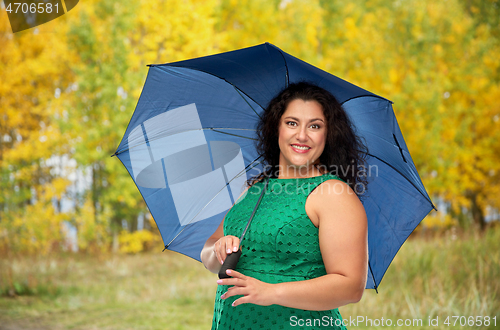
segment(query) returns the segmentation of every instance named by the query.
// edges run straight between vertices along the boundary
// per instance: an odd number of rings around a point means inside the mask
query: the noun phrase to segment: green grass
[[[213,305],[213,298],[216,288],[216,275],[210,273],[198,262],[172,252],[152,254],[103,256],[99,258],[86,256],[71,255],[43,258],[27,258],[11,261],[10,265],[13,270],[13,280],[25,286],[31,286],[37,294],[31,293],[13,298],[5,296],[7,275],[4,270],[9,267],[6,260],[2,260],[0,274],[0,284],[4,289],[4,296],[0,298],[0,324],[7,324],[12,327],[17,324],[22,325],[18,328],[28,329],[32,326],[43,327],[49,329],[201,329],[210,327]]]
[[[0,329],[209,329],[213,310],[213,300],[216,288],[216,275],[209,273],[199,262],[172,252],[131,255],[82,256],[73,254],[43,257],[1,258],[0,263]],[[443,324],[447,316],[482,316],[497,317],[497,328],[500,328],[500,229],[492,229],[481,235],[476,233],[457,235],[448,234],[434,238],[415,237],[406,242],[390,267],[379,288],[379,295],[373,290],[367,290],[360,303],[339,308],[345,320],[365,318],[362,322],[350,324],[349,329],[408,329],[468,329],[472,328],[495,329],[492,324],[488,327],[460,326],[460,318],[453,328],[454,319],[450,318],[450,326]],[[409,322],[416,318],[422,320],[422,326],[394,326],[398,319]],[[376,325],[383,318],[392,320],[393,326],[370,326],[369,319]],[[439,319],[439,327],[428,326],[428,319]]]
[[[449,233],[444,236],[430,239],[420,238],[411,239],[405,243],[394,260],[382,281],[377,295],[373,290],[366,291],[360,303],[346,306],[340,309],[344,318],[361,316],[372,319],[390,318],[394,325],[397,319],[407,320],[422,319],[422,327],[411,326],[415,329],[454,329],[487,328],[500,329],[500,229],[487,231],[483,236],[477,233],[457,235]],[[466,317],[488,316],[497,318],[497,328],[490,324],[490,327],[460,326],[460,320],[464,324],[464,319],[453,319],[453,316]],[[429,320],[438,317],[439,327],[428,326]],[[449,315],[450,326],[443,324]],[[398,327],[393,325],[392,329],[403,329],[407,326]],[[386,328],[374,326],[370,329]]]

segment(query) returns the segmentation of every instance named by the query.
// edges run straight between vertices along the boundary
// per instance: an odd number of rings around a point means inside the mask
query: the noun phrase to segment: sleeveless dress
[[[332,179],[340,180],[337,176],[327,174],[317,177],[293,179],[271,179],[242,243],[242,254],[235,270],[246,275],[268,283],[276,283],[306,280],[326,275],[318,240],[318,229],[311,222],[305,211],[306,200],[310,193],[325,181]],[[244,304],[234,307],[230,305],[241,295],[221,300],[221,296],[230,286],[219,285],[216,294],[212,330],[299,329],[345,329],[338,309],[323,311],[310,311],[285,307],[280,305],[262,306],[251,304]],[[227,214],[224,221],[224,235],[232,235],[240,237],[264,187],[264,182],[259,182],[250,187],[245,195],[240,198]]]

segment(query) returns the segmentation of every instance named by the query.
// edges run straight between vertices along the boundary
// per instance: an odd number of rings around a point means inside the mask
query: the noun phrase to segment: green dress
[[[318,241],[318,230],[311,222],[305,211],[305,205],[308,195],[323,182],[332,179],[341,180],[329,173],[318,177],[295,179],[270,179],[267,190],[263,197],[242,243],[242,254],[237,266],[236,271],[268,283],[299,281],[318,277],[326,274]],[[280,305],[262,306],[251,304],[244,304],[234,307],[230,305],[241,295],[222,300],[221,295],[227,291],[228,286],[219,285],[216,294],[212,330],[299,329],[344,329],[341,316],[337,309],[325,311],[310,311],[285,307]],[[262,191],[265,183],[259,182],[250,187],[246,194],[240,198],[227,214],[224,221],[224,234],[239,237],[243,231]]]

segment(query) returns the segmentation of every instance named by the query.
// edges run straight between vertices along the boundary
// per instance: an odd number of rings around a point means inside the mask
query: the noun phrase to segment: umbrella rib
[[[286,60],[283,53],[281,49],[278,48],[278,51],[280,54],[282,56],[286,71],[286,89],[289,85],[289,71]]]
[[[231,130],[252,131],[256,131],[255,129],[235,128],[228,128],[220,127],[222,128],[207,127],[209,128],[193,129],[187,130],[180,132],[179,132],[172,134],[150,138],[147,142],[153,141],[158,139],[163,138],[181,133],[204,130],[211,130],[222,134],[226,134],[231,135],[237,137],[249,139],[253,140],[257,140],[256,139],[247,137],[246,136],[234,134],[223,132],[217,131],[220,130]],[[117,151],[111,156],[115,156],[144,144],[144,143],[136,145],[135,145],[119,151]]]
[[[342,107],[346,102],[359,98],[364,97],[375,97],[380,99],[385,100],[391,103],[392,104],[394,104],[394,102],[383,97],[372,93],[363,89],[365,91],[370,94],[363,95],[365,94],[361,95],[355,96],[345,100],[342,102],[341,103]],[[361,89],[363,88],[357,87]]]
[[[210,129],[213,131],[219,133],[228,135],[242,138],[246,138],[247,139],[256,141],[258,139],[243,136],[235,134],[219,131],[218,130],[218,129],[213,128],[215,129]]]
[[[215,195],[196,215],[191,219],[173,239],[167,244],[165,246],[164,250],[168,248],[173,241],[180,235],[195,218],[213,201],[224,189],[231,182],[236,178],[239,177],[249,170],[261,163],[257,163],[255,162],[263,156],[261,155],[253,161],[246,167],[236,175],[222,188]],[[256,164],[250,168],[249,168],[252,164]]]
[[[238,93],[247,104],[254,112],[260,119],[262,119],[260,115],[257,112],[250,104],[244,96],[243,98],[243,96],[239,90],[239,89],[235,88],[237,87],[233,85],[233,87]]]
[[[374,288],[377,294],[378,294],[377,286],[378,288],[378,286],[375,279],[370,263],[369,259],[368,261],[368,264],[370,273],[372,277],[374,284]]]
[[[412,184],[417,191],[428,201],[429,201],[432,207],[437,211],[437,209],[429,198],[425,196],[417,186],[402,173],[397,169],[393,166],[387,162],[376,156],[372,154],[368,153],[366,153],[370,156],[377,159],[393,169],[394,170],[407,180],[408,182]]]

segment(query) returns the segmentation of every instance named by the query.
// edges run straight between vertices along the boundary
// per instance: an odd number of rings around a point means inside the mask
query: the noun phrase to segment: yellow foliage
[[[39,200],[19,211],[10,213],[8,218],[3,219],[0,229],[0,248],[8,248],[14,252],[31,253],[35,253],[41,255],[46,255],[54,250],[57,251],[61,248],[61,244],[63,240],[63,222],[69,220],[68,214],[58,213],[46,195],[42,195]]]
[[[94,206],[92,204],[91,200],[87,199],[84,204],[80,207],[79,212],[75,214],[73,219],[78,232],[78,244],[79,250],[89,252],[103,252],[109,249],[111,240],[111,236],[108,230],[110,224],[106,221],[101,221],[96,218]]]
[[[425,227],[433,229],[444,229],[449,228],[458,224],[457,220],[453,218],[448,214],[445,214],[441,212],[432,212],[434,213],[428,215],[423,221],[422,223]]]
[[[161,240],[158,235],[153,234],[151,231],[145,230],[141,230],[133,232],[123,231],[119,234],[120,251],[122,253],[138,253],[148,249],[150,247],[156,245],[161,246],[160,242]]]
[[[396,84],[398,82],[399,78],[398,72],[395,68],[391,68],[389,72],[389,79],[392,84]]]
[[[174,0],[169,2],[159,1],[138,1],[139,6],[135,16],[137,29],[130,36],[130,42],[132,46],[129,58],[132,65],[142,70],[146,64],[161,63],[177,61],[189,58],[212,54],[220,50],[223,35],[215,33],[214,26],[217,22],[214,18],[217,0]]]
[[[344,24],[346,32],[346,37],[351,40],[356,38],[357,36],[357,29],[355,20],[351,17],[347,17],[344,21]]]
[[[50,189],[50,195],[48,195],[49,199],[54,197],[60,200],[65,192],[70,183],[69,179],[59,177],[52,180],[52,181]]]

